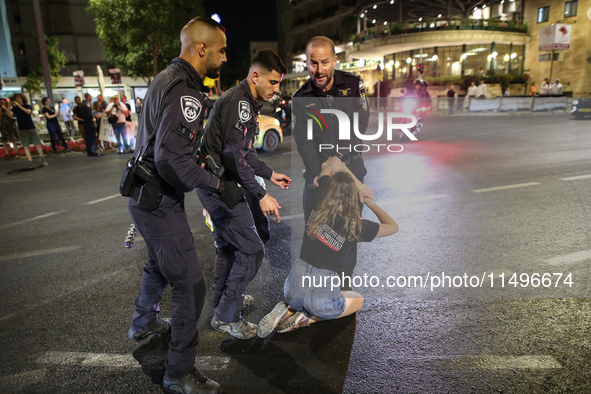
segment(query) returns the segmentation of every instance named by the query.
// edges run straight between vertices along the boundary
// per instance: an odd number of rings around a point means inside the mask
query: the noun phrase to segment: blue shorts
[[[317,317],[323,320],[330,320],[338,318],[345,311],[346,301],[340,291],[340,287],[336,287],[331,290],[331,282],[330,277],[338,275],[333,271],[317,268],[303,261],[298,258],[292,265],[290,273],[284,284],[284,290],[285,302],[294,309],[305,312],[307,315]]]

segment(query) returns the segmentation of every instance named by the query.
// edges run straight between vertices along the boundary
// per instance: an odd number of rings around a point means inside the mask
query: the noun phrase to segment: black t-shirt
[[[17,123],[20,130],[30,130],[36,128],[34,123],[32,119],[32,114],[27,114],[16,105],[12,106],[12,111],[17,118]],[[32,106],[24,104],[21,106],[27,109],[32,110]]]
[[[356,241],[348,241],[344,235],[344,220],[338,216],[332,228],[325,223],[322,233],[313,238],[307,235],[308,222],[310,223],[315,213],[313,210],[306,224],[306,230],[303,241],[300,255],[300,259],[317,268],[325,269],[333,271],[339,274],[343,271],[343,263],[346,256]],[[377,234],[379,229],[379,223],[362,219],[361,242],[369,242],[373,240]],[[316,207],[324,195],[329,192],[326,186],[326,180],[328,180],[328,176],[324,176],[318,179],[318,186],[316,196]]]
[[[56,111],[52,108],[43,107],[42,110],[42,112],[44,115],[48,115],[47,114],[52,116],[55,115]],[[50,119],[47,119],[47,116],[46,119],[47,123],[54,123],[59,124],[57,117],[54,117]]]
[[[128,116],[126,116],[125,120],[129,122],[131,122],[132,121],[131,116],[131,112],[130,113]],[[126,103],[123,103],[129,112],[130,111],[131,111],[131,109],[130,105]]]

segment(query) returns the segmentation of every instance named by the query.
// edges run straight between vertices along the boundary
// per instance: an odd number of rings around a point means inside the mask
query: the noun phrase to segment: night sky
[[[205,0],[204,4],[207,16],[217,13],[221,18],[221,24],[227,29],[227,37],[229,49],[233,52],[240,53],[249,52],[249,43],[252,41],[277,41],[277,29],[276,4],[275,0],[240,1],[216,0]]]

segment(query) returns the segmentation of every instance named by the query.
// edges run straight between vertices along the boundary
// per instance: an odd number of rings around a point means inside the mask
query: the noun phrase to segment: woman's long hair
[[[318,204],[307,230],[307,234],[313,238],[318,234],[322,234],[324,225],[333,227],[337,217],[340,217],[344,222],[344,230],[343,234],[349,242],[358,240],[362,229],[362,221],[359,208],[358,197],[353,179],[348,173],[342,172],[337,172],[326,181],[324,186],[327,191]]]
[[[14,93],[12,97],[13,100],[16,101],[16,97],[18,96],[21,97],[24,106],[28,104],[28,100],[27,98],[24,94],[20,93]]]

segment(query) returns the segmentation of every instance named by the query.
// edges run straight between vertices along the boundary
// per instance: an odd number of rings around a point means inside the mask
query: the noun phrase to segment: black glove
[[[232,181],[228,181],[220,180],[220,185],[215,191],[219,196],[223,203],[227,205],[231,209],[244,200],[242,188]]]

